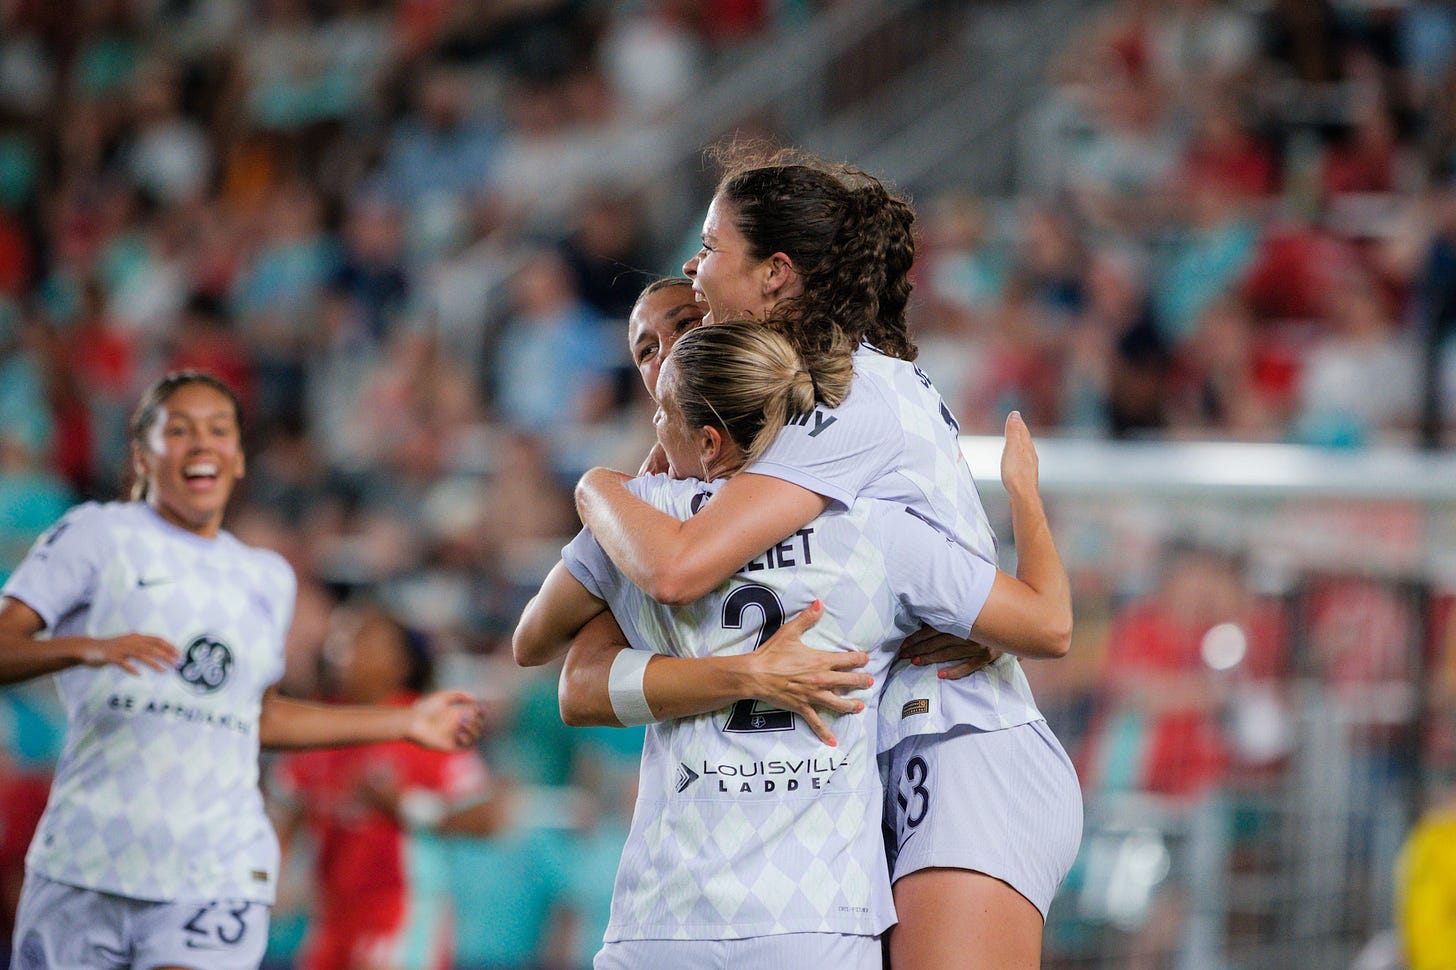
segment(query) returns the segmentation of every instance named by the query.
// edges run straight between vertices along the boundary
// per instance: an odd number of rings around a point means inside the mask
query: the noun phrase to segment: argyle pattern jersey
[[[284,637],[290,623],[296,589],[292,569],[273,552],[249,548],[225,532],[209,540],[170,525],[143,503],[90,504],[76,507],[36,544],[2,590],[40,613],[50,634],[105,638],[133,632],[163,637],[183,654],[175,669],[159,672],[143,666],[136,677],[115,666],[70,668],[55,675],[69,723],[49,802],[27,856],[27,867],[55,881],[143,900],[236,898],[272,902],[279,850],[258,789],[258,722],[263,692],[282,675]]]
[[[620,574],[587,531],[564,550],[563,561],[589,591],[606,601],[633,646],[678,657],[748,653],[816,598],[824,600],[825,614],[804,636],[810,646],[834,651],[852,644],[869,651],[875,687],[852,695],[866,703],[864,713],[829,718],[839,746],[823,745],[797,716],[747,700],[699,717],[648,726],[638,799],[617,879],[607,939],[722,939],[801,932],[877,935],[894,921],[880,830],[882,799],[878,772],[875,705],[895,645],[924,619],[965,631],[974,619],[994,577],[994,566],[970,554],[901,506],[864,501],[851,510],[830,510],[753,561],[711,594],[687,606],[669,607],[654,602]],[[685,519],[720,485],[650,476],[627,485],[654,506]]]
[[[862,345],[854,355],[855,374],[848,398],[836,409],[824,409],[784,429],[766,452],[748,471],[781,478],[822,494],[844,507],[869,497],[903,504],[975,555],[993,564],[997,562],[997,543],[959,444],[959,425],[924,372],[912,364]],[[937,675],[940,665],[915,666],[901,662],[892,667],[881,702],[881,750],[887,750],[905,736],[941,733],[959,723],[990,731],[1042,719],[1023,671],[1013,656],[1005,656],[989,667],[961,680],[943,681]]]

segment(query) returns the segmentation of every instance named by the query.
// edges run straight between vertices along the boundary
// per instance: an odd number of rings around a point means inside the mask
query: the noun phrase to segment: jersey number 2
[[[726,629],[742,629],[745,611],[750,607],[756,607],[760,612],[763,620],[754,649],[761,647],[783,624],[785,617],[782,605],[773,591],[761,585],[754,584],[738,587],[723,601],[722,626]],[[741,733],[795,730],[795,720],[792,712],[760,706],[761,702],[750,698],[735,703],[723,728],[724,732]]]

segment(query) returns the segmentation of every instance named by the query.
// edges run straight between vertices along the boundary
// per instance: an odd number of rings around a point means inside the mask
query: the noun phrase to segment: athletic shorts
[[[594,959],[593,970],[781,970],[788,968],[813,970],[882,970],[882,948],[878,937],[828,933],[794,933],[725,940],[629,940],[606,943]]]
[[[1077,855],[1082,833],[1083,813],[1080,785],[1070,759],[1044,720],[995,731],[960,727],[944,734],[908,737],[880,759],[886,786],[885,827],[892,882],[918,870],[935,867],[973,870],[1003,880],[1032,902],[1045,917],[1052,900]]]
[[[199,970],[256,970],[265,954],[270,910],[265,903],[235,900],[156,902],[139,900],[55,882],[27,871],[16,916],[12,970],[149,970],[159,967],[181,967]]]

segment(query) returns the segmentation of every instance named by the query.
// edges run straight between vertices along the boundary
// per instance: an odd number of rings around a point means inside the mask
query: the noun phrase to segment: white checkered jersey
[[[27,867],[55,881],[143,900],[241,898],[271,903],[276,879],[279,845],[264,812],[258,785],[259,717],[263,692],[282,675],[284,638],[291,619],[297,583],[290,567],[276,553],[248,547],[226,532],[210,540],[174,527],[144,503],[86,504],[75,508],[37,542],[2,590],[38,612],[52,635],[102,638],[137,632],[167,639],[183,653],[177,668],[133,676],[116,666],[70,668],[55,675],[69,725],[48,804],[27,856]]]
[[[821,494],[839,506],[852,506],[857,499],[872,498],[906,505],[974,554],[996,563],[997,543],[959,444],[959,425],[924,372],[910,362],[887,356],[864,344],[854,354],[855,373],[850,393],[837,409],[821,408],[783,429],[761,459],[746,470],[782,479]],[[1014,657],[1005,656],[983,671],[956,681],[943,681],[936,675],[941,666],[897,664],[890,673],[880,707],[882,751],[908,735],[940,733],[960,723],[991,731],[1042,719],[1024,674]]]
[[[876,765],[876,700],[897,644],[923,621],[949,630],[968,631],[994,581],[995,567],[952,542],[901,505],[863,501],[850,510],[832,509],[749,563],[722,586],[693,604],[669,608],[647,597],[615,568],[588,531],[580,534],[562,553],[565,564],[590,592],[607,602],[633,647],[675,656],[731,655],[751,651],[817,597],[825,603],[825,614],[805,636],[807,644],[824,650],[867,649],[876,687],[855,694],[867,707],[861,714],[829,718],[839,746],[827,748],[796,715],[746,700],[709,715],[650,725],[644,748],[639,796],[617,879],[607,939],[721,939],[803,932],[877,935],[894,921],[881,834],[881,787]],[[627,485],[651,504],[682,519],[694,513],[721,483],[674,481],[658,474]]]

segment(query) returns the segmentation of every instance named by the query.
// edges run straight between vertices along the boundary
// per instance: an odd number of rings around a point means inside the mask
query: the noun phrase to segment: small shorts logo
[[[20,970],[46,970],[47,964],[45,949],[38,930],[33,929],[28,932],[20,946],[17,965]]]
[[[698,773],[695,772],[684,763],[680,763],[679,769],[676,774],[675,783],[676,792],[681,793],[690,785],[700,777]]]
[[[204,694],[213,693],[223,686],[230,673],[233,658],[227,645],[213,636],[204,634],[194,638],[185,648],[178,669],[179,675],[194,691]]]
[[[930,710],[930,704],[928,698],[920,698],[907,702],[903,705],[901,715],[902,719],[921,714],[928,714]]]

